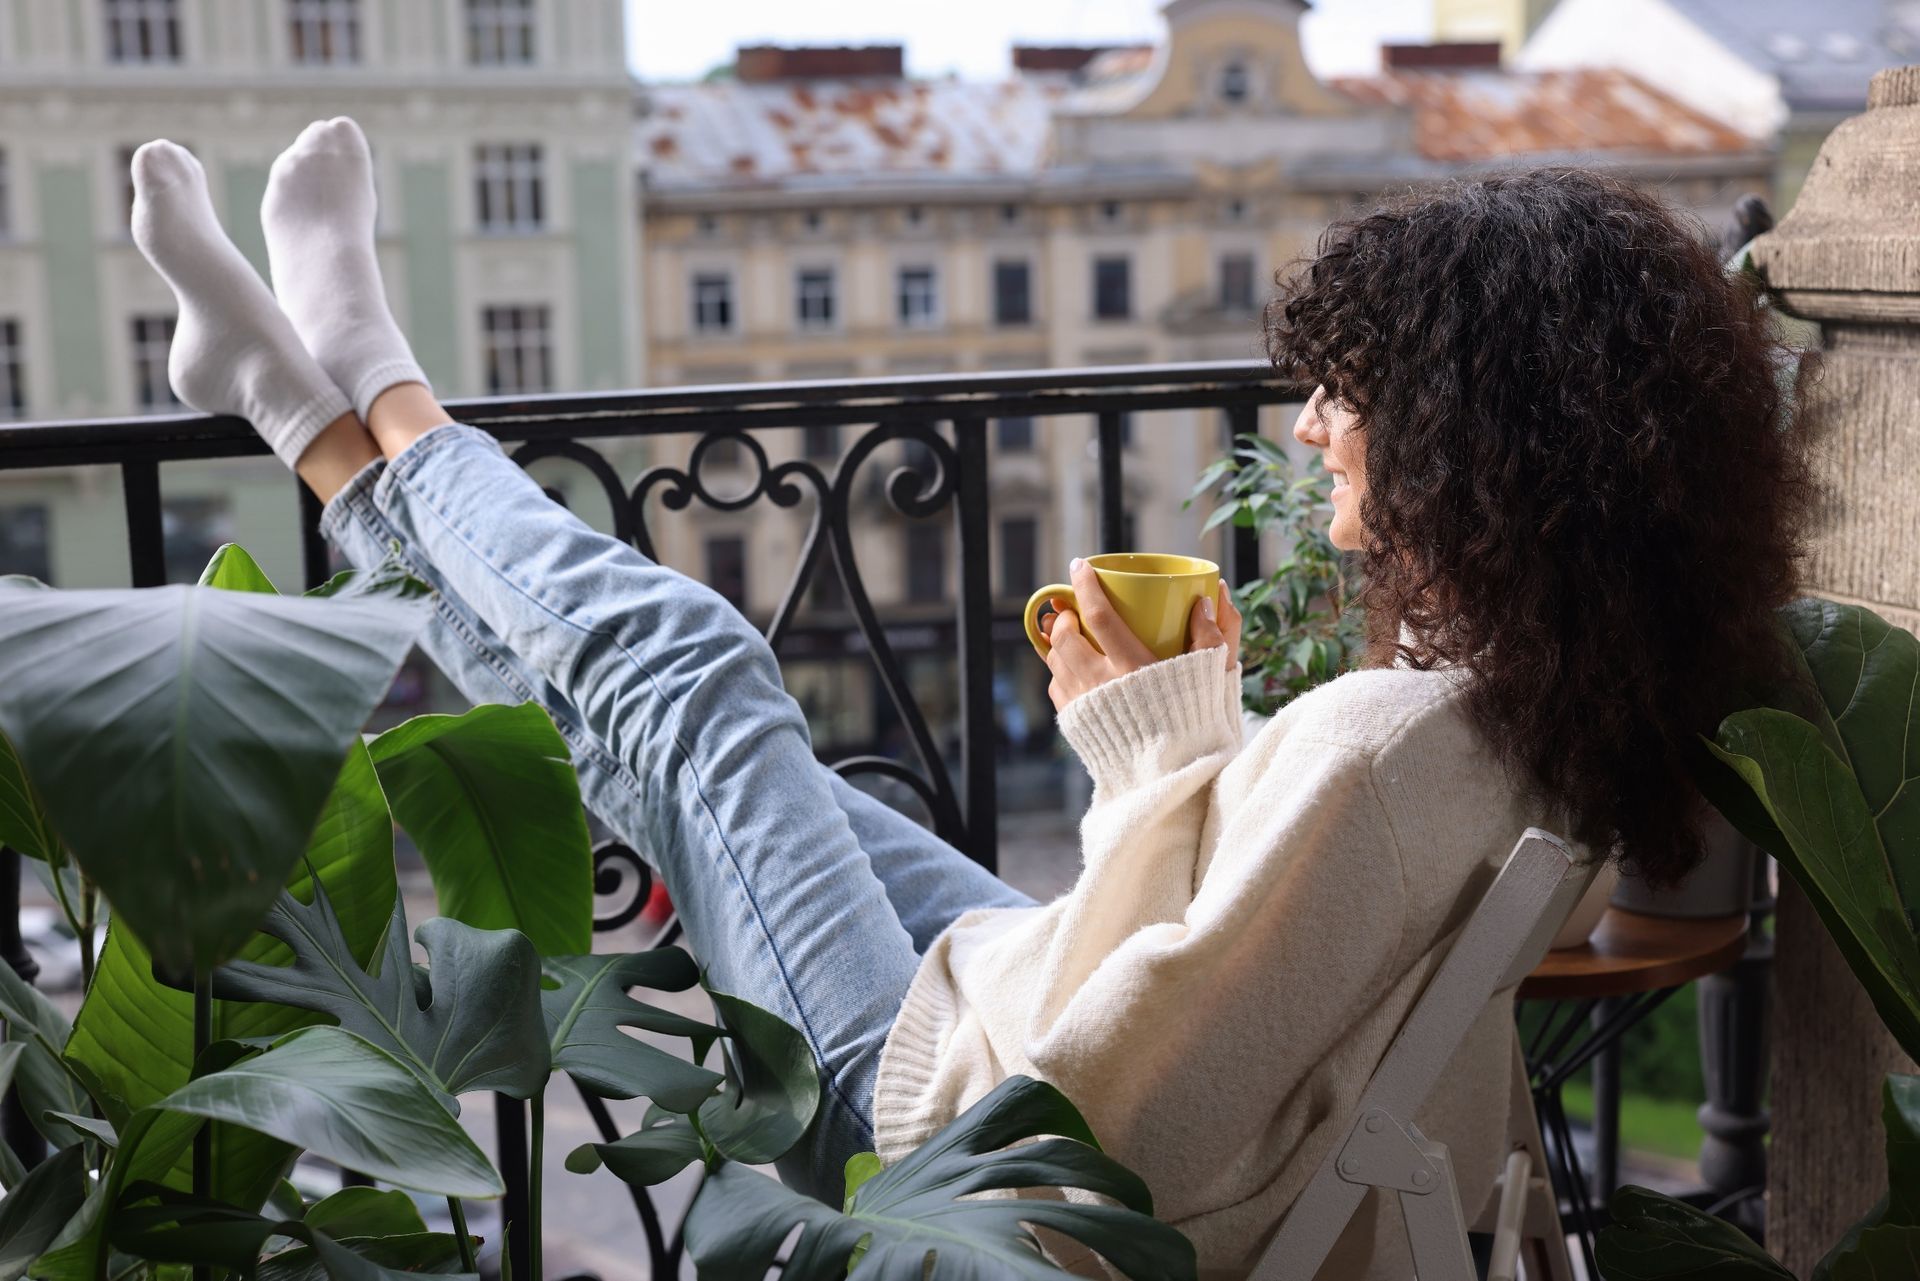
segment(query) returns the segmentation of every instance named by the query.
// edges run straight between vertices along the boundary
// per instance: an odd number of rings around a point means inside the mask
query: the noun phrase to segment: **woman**
[[[1333,541],[1360,554],[1367,571],[1372,664],[1297,701],[1245,742],[1238,712],[1238,619],[1224,595],[1195,607],[1188,654],[1156,663],[1113,617],[1091,573],[1075,563],[1082,613],[1057,616],[1050,664],[1062,731],[1095,777],[1079,883],[1053,904],[1037,905],[816,764],[803,722],[762,639],[717,595],[585,526],[553,503],[482,433],[452,423],[432,396],[385,304],[373,250],[373,192],[366,143],[350,120],[314,124],[274,166],[263,212],[277,303],[217,227],[197,163],[171,143],[151,143],[134,157],[136,241],[180,297],[170,377],[189,404],[246,416],[325,501],[327,535],[363,566],[395,545],[437,593],[431,653],[474,700],[540,700],[570,741],[590,805],[623,837],[654,855],[712,981],[802,1028],[823,1069],[823,1113],[782,1173],[831,1200],[846,1157],[870,1146],[895,1159],[1013,1072],[1050,1079],[1077,1102],[1108,1149],[1148,1179],[1160,1213],[1195,1240],[1205,1277],[1243,1276],[1323,1154],[1450,939],[1525,826],[1546,825],[1670,880],[1697,857],[1685,773],[1696,744],[1765,668],[1770,609],[1790,593],[1806,481],[1798,443],[1782,431],[1769,336],[1751,298],[1660,205],[1615,183],[1580,173],[1518,175],[1450,188],[1335,227],[1268,321],[1275,362],[1321,385],[1294,428],[1333,471]],[[1495,1001],[1478,1023],[1421,1123],[1452,1146],[1465,1190],[1490,1185],[1508,1096],[1510,1015]],[[1327,1276],[1405,1275],[1398,1231],[1359,1222]]]

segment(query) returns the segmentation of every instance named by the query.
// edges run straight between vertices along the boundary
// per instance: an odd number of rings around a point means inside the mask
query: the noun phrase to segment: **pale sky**
[[[1006,74],[1011,44],[1150,43],[1162,35],[1161,0],[628,0],[629,65],[642,80],[691,80],[732,59],[734,47],[744,44],[905,44],[910,75],[934,78],[954,71],[966,79],[996,79]],[[1378,68],[1377,47],[1382,40],[1421,41],[1430,38],[1431,0],[1321,0],[1302,22],[1307,57],[1316,75],[1363,74]]]

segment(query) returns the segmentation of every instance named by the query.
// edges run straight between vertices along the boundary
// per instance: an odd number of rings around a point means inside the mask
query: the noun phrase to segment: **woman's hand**
[[[1040,621],[1051,647],[1046,661],[1052,677],[1048,693],[1057,711],[1087,691],[1158,661],[1114,611],[1092,567],[1084,560],[1074,561],[1071,575],[1079,607],[1077,615],[1064,598],[1052,600],[1056,612]],[[1223,582],[1216,597],[1197,600],[1190,617],[1188,652],[1226,647],[1226,668],[1230,671],[1238,660],[1242,621]]]

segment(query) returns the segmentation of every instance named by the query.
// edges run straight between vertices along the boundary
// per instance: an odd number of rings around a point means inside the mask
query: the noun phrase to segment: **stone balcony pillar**
[[[1867,605],[1896,625],[1920,629],[1920,66],[1881,71],[1872,82],[1866,112],[1841,124],[1824,143],[1791,212],[1755,246],[1755,259],[1791,311],[1821,325],[1822,367],[1810,410],[1821,434],[1819,474],[1829,500],[1805,583],[1810,592]],[[1803,896],[1790,884],[1782,887],[1777,920],[1772,1029],[1773,1137],[1769,1170],[1768,1248],[1799,1276],[1805,1274],[1885,1188],[1879,1116],[1879,1082],[1888,1070],[1911,1070]]]

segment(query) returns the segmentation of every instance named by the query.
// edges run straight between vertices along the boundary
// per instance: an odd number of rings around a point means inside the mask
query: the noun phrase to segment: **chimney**
[[[899,79],[904,77],[904,51],[901,45],[881,45],[857,47],[790,47],[761,45],[741,47],[737,50],[735,73],[741,83],[769,83],[792,80],[836,78],[884,78]]]
[[[1501,60],[1501,44],[1496,41],[1423,44],[1386,44],[1381,46],[1382,65],[1383,71],[1439,71],[1498,70]]]
[[[1078,73],[1099,56],[1125,46],[1035,46],[1015,45],[1012,49],[1012,63],[1015,71],[1023,73]]]

